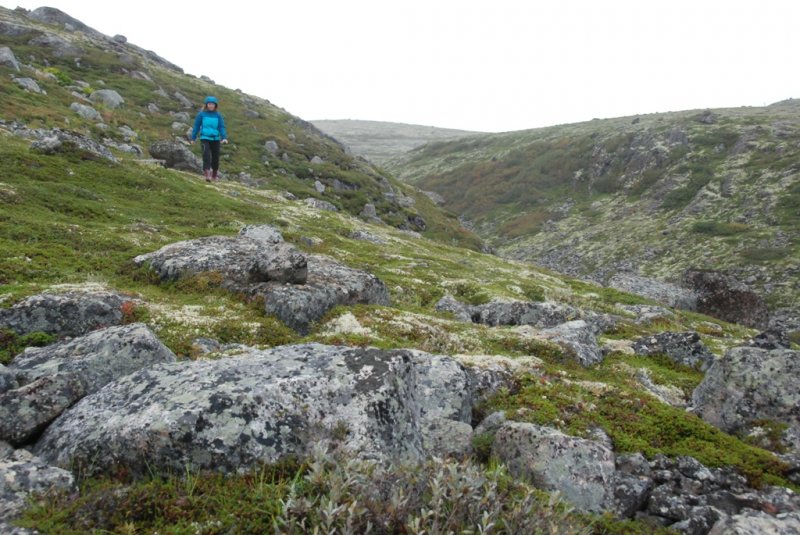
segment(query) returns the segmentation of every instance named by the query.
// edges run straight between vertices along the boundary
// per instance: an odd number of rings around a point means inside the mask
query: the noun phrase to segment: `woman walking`
[[[196,117],[191,135],[191,141],[194,142],[199,135],[202,147],[203,173],[206,181],[218,180],[220,145],[228,143],[226,130],[223,117],[218,110],[218,99],[213,96],[207,96],[204,102],[204,107]]]

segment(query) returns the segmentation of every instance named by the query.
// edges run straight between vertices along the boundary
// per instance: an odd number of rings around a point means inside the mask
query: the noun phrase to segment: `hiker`
[[[228,143],[224,119],[218,111],[218,99],[213,96],[207,96],[204,102],[204,107],[196,117],[191,135],[191,140],[193,144],[199,134],[202,146],[203,173],[206,181],[218,180],[220,145]]]

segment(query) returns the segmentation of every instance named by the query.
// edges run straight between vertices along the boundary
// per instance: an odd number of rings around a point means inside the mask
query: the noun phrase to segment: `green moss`
[[[692,226],[692,231],[698,233],[719,236],[729,236],[743,233],[749,230],[749,226],[744,224],[736,223],[727,223],[715,221],[697,221]]]
[[[558,379],[547,379],[531,376],[522,381],[519,393],[500,395],[490,402],[490,409],[505,410],[510,418],[559,428],[570,434],[582,436],[593,426],[600,426],[612,438],[616,453],[641,452],[650,457],[660,453],[671,457],[686,455],[695,457],[708,467],[733,466],[749,479],[752,485],[775,484],[791,486],[785,478],[787,466],[778,461],[772,454],[744,443],[738,439],[726,434],[683,410],[666,405],[632,388],[619,385],[595,394],[578,383],[566,383]]]
[[[53,343],[58,339],[50,334],[42,332],[35,332],[24,335],[19,335],[13,330],[4,328],[0,328],[0,364],[6,365],[10,363],[13,358],[20,353],[27,347],[42,347]]]

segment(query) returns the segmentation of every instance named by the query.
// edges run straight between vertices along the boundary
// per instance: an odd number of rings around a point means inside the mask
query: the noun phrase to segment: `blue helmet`
[[[213,103],[218,105],[218,100],[216,97],[212,96],[207,96],[204,101],[204,104]]]

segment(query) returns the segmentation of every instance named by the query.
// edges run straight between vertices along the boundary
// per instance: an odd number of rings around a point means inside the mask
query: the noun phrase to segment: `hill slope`
[[[369,204],[375,207],[374,215],[391,225],[478,246],[478,240],[460,227],[456,220],[437,209],[429,199],[365,162],[346,154],[340,144],[308,123],[263,99],[184,74],[180,68],[151,52],[127,43],[123,37],[108,38],[57,10],[44,7],[29,13],[0,8],[0,34],[8,51],[0,65],[0,95],[5,105],[0,118],[14,124],[12,130],[33,137],[47,135],[29,131],[57,127],[100,142],[121,160],[147,158],[152,142],[164,140],[185,144],[186,134],[206,94],[219,96],[232,144],[223,148],[221,169],[225,178],[242,181],[256,187],[267,185],[284,189],[298,197],[323,200],[356,216]],[[103,99],[103,92],[117,92],[123,103]]]
[[[675,280],[689,267],[724,269],[758,288],[775,307],[798,307],[800,263],[800,101],[786,101],[766,107],[693,111],[604,120],[430,144],[386,165],[400,177],[417,186],[440,193],[447,201],[445,206],[473,222],[475,230],[506,256],[533,261],[559,271],[605,282],[618,271],[631,271],[647,276]]]
[[[477,134],[476,132],[417,125],[376,121],[350,120],[315,120],[311,122],[321,130],[342,142],[355,154],[362,156],[377,164],[381,164],[404,153],[429,142],[457,139]]]
[[[247,137],[245,117],[258,120],[250,142],[231,148],[225,168],[253,176],[207,184],[194,173],[164,168],[119,148],[141,142],[125,139],[125,123],[143,140],[159,139],[174,116],[147,109],[153,86],[132,77],[119,56],[110,56],[80,35],[71,36],[84,47],[78,67],[72,57],[50,73],[58,79],[101,76],[91,62],[108,61],[103,79],[126,96],[125,108],[100,108],[105,128],[67,113],[74,90],[47,76],[39,63],[21,70],[38,78],[48,95],[29,93],[3,76],[0,89],[12,102],[0,127],[0,251],[0,323],[31,304],[26,298],[44,291],[58,295],[101,288],[126,299],[110,312],[166,345],[178,359],[114,376],[127,353],[118,345],[87,372],[89,338],[105,340],[106,326],[59,341],[60,333],[16,332],[14,322],[0,324],[0,441],[2,479],[11,483],[0,491],[0,531],[10,531],[9,520],[44,533],[126,532],[203,533],[442,531],[665,534],[660,525],[702,521],[697,534],[728,522],[795,522],[800,503],[785,487],[797,489],[800,459],[774,454],[795,448],[796,414],[753,414],[759,403],[745,405],[756,429],[719,429],[685,409],[695,389],[706,380],[694,358],[719,369],[731,351],[789,359],[797,351],[743,347],[757,332],[690,312],[657,307],[643,298],[558,275],[533,265],[486,254],[292,197],[286,191],[311,192],[302,169],[322,165],[318,180],[331,176],[367,182],[377,171],[345,156],[332,142],[265,102],[186,78],[172,67],[147,65],[161,84],[176,80],[156,107],[178,114],[174,90],[201,97],[209,88],[223,95],[234,125]],[[133,259],[176,242],[231,243],[247,224],[283,238],[275,247],[308,259],[309,282],[255,279],[253,271],[238,272],[251,292],[224,284],[227,271],[205,268],[170,279]],[[379,282],[390,304],[340,302],[299,332],[268,310],[266,292],[299,291],[312,285],[314,262],[359,271]],[[455,457],[423,459],[418,466],[385,465],[357,458],[371,429],[381,443],[426,453],[437,446]],[[96,424],[75,424],[78,436],[46,450],[44,437],[86,410]],[[289,161],[267,157],[268,170],[257,173],[265,132],[285,143]],[[792,409],[797,376],[779,369],[791,391],[763,379],[778,396],[770,405]],[[519,465],[520,450],[557,469],[546,482]],[[593,500],[582,514],[550,495],[556,489]],[[49,45],[30,43],[30,34],[13,46],[40,60],[51,53]],[[530,436],[508,437],[516,428],[541,435],[554,451],[533,452]],[[77,129],[60,146],[49,143],[66,119]],[[697,506],[698,500],[723,500],[725,513]],[[318,386],[343,378],[332,396],[319,395]],[[239,257],[202,249],[216,261],[235,264]],[[31,357],[44,365],[46,375],[30,380]],[[297,460],[293,454],[268,464],[289,447],[313,457]],[[171,389],[159,381],[186,373],[186,381]],[[82,447],[86,465],[61,457]],[[333,353],[350,357],[325,368],[318,365]],[[260,253],[271,250],[266,240],[246,239]],[[337,165],[305,162],[312,151]],[[127,462],[136,455],[143,460],[144,475]],[[99,408],[109,396],[121,395],[115,407]],[[618,490],[629,492],[622,506],[612,500]],[[654,337],[665,341],[654,354],[648,346]],[[113,147],[113,159],[104,156],[97,143]],[[108,375],[116,378],[101,387],[91,382]],[[258,378],[285,374],[265,387]],[[725,385],[704,390],[719,399]],[[317,277],[318,296],[331,289]],[[751,508],[788,514],[781,519]],[[19,26],[25,14],[7,14]],[[346,207],[347,197],[326,196]],[[2,73],[23,76],[7,65]],[[359,410],[364,399],[380,400]],[[320,411],[323,396],[332,411]],[[27,319],[48,315],[40,309]]]

